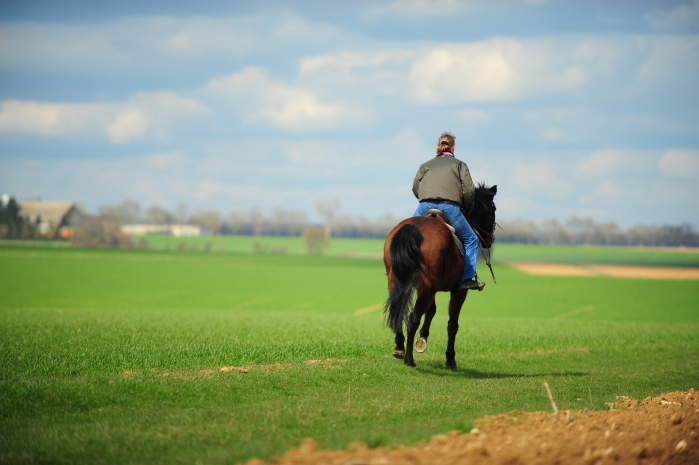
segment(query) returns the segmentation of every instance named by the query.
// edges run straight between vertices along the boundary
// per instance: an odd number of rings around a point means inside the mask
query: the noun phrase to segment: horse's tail
[[[396,333],[402,331],[403,322],[407,320],[413,305],[412,300],[413,289],[416,285],[422,267],[423,257],[420,247],[423,241],[423,235],[415,224],[406,224],[399,229],[394,236],[390,246],[390,256],[391,270],[393,274],[393,287],[385,304],[386,324]]]

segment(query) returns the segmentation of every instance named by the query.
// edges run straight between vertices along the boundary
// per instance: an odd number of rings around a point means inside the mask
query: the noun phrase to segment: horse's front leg
[[[414,341],[415,335],[419,327],[421,318],[432,305],[434,302],[435,293],[429,293],[427,294],[419,295],[417,299],[413,310],[408,320],[406,327],[407,332],[406,351],[404,363],[409,366],[414,367],[416,366],[413,355]]]
[[[467,295],[467,290],[465,291],[452,291],[449,306],[448,337],[448,343],[446,353],[446,367],[453,370],[457,370],[457,365],[455,359],[455,341],[459,326],[458,322],[461,309]]]
[[[427,351],[427,340],[429,336],[430,332],[431,323],[436,313],[436,302],[433,301],[431,305],[425,314],[425,318],[422,326],[419,332],[420,337],[416,340],[414,346],[415,350],[421,353]]]

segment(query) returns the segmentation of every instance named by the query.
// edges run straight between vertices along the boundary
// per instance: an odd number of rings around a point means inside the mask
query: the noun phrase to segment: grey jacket
[[[467,213],[471,211],[475,194],[475,188],[467,164],[451,156],[439,155],[420,166],[413,183],[413,193],[419,201],[430,200],[448,200],[460,204]]]

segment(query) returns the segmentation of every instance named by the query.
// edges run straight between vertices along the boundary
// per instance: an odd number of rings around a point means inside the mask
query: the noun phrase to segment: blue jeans
[[[437,201],[433,202],[429,201],[422,201],[419,205],[413,216],[416,217],[424,215],[428,209],[435,208],[443,211],[450,224],[456,230],[456,234],[462,242],[464,246],[465,255],[464,266],[461,279],[469,279],[475,276],[478,253],[478,239],[471,227],[463,215],[458,205],[454,204]]]

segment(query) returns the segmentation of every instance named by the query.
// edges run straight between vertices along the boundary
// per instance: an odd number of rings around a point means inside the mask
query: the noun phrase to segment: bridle
[[[479,249],[491,273],[495,285],[497,283],[491,263],[491,254],[490,249],[495,240],[494,233],[492,232],[488,232],[470,219],[469,215],[465,215],[469,224],[479,240]],[[487,209],[487,205],[481,199],[474,199],[480,203]],[[489,239],[486,242],[485,238]],[[486,250],[488,251],[486,256]]]

